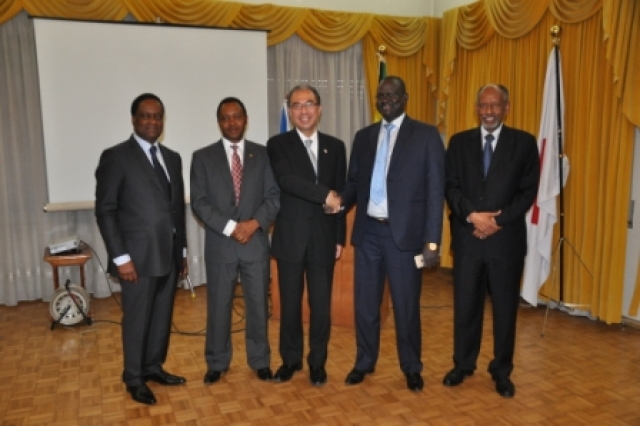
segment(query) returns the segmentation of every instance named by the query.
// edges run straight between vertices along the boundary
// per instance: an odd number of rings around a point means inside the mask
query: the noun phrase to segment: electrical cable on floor
[[[81,243],[87,246],[93,254],[93,256],[98,262],[109,289],[110,295],[122,312],[122,307],[121,303],[116,296],[116,292],[114,292],[109,276],[97,253],[91,245],[81,240]],[[172,333],[188,336],[206,336],[206,326],[200,330],[196,331],[185,331],[181,330],[176,326],[175,321],[172,320]],[[232,308],[234,313],[240,317],[239,319],[232,323],[232,327],[245,321],[244,305],[234,303]],[[271,318],[272,312],[271,294],[269,291],[268,300],[268,318]],[[121,325],[121,322],[110,320],[102,320],[94,319],[93,322],[106,323]],[[244,328],[231,330],[231,333],[237,333],[247,330]],[[241,298],[244,296],[235,294],[234,299]],[[192,298],[196,298],[192,288]],[[241,307],[242,312],[238,312]]]
[[[98,262],[101,270],[109,288],[110,294],[116,303],[120,308],[122,310],[121,304],[115,296],[115,292],[113,290],[110,279],[109,281],[109,276],[97,253],[92,246],[85,242],[86,241],[81,240],[81,243],[85,245],[90,249],[94,256],[94,257]]]

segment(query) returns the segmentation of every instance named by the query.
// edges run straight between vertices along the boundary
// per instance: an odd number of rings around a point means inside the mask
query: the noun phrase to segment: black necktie
[[[166,193],[169,197],[171,193],[171,188],[170,183],[166,174],[162,166],[159,162],[156,155],[157,147],[153,144],[150,149],[150,152],[154,169],[160,180]]]
[[[491,134],[487,134],[485,137],[485,143],[483,151],[484,176],[486,177],[491,162],[491,158],[493,153],[492,141],[494,140],[494,136]]]

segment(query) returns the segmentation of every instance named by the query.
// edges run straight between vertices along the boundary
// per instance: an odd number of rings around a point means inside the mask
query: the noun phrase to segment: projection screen
[[[189,170],[193,151],[220,139],[215,110],[220,100],[228,96],[238,97],[246,104],[249,120],[246,138],[265,145],[268,135],[266,33],[262,31],[221,29],[153,24],[73,21],[34,18],[47,173],[48,201],[45,211],[93,208],[95,184],[94,172],[101,153],[105,148],[128,139],[132,131],[130,104],[137,95],[148,92],[158,95],[166,106],[165,129],[161,143],[181,153],[186,194],[189,192]]]

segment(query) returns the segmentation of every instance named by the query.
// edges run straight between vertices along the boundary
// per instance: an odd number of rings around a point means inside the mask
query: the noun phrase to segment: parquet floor
[[[92,301],[93,326],[80,325],[50,329],[49,306],[43,302],[22,303],[16,307],[0,306],[0,424],[5,425],[326,425],[400,425],[409,424],[444,425],[640,425],[640,331],[618,325],[611,326],[556,311],[551,312],[545,335],[541,337],[544,309],[522,307],[519,314],[516,367],[512,376],[517,388],[515,399],[503,399],[497,395],[486,369],[492,350],[490,318],[486,319],[484,340],[477,373],[457,388],[445,388],[440,381],[451,366],[452,339],[451,272],[446,270],[425,273],[422,301],[423,353],[425,388],[421,394],[408,391],[397,363],[392,317],[384,324],[380,360],[374,373],[358,386],[347,386],[342,382],[353,364],[355,352],[354,333],[351,328],[333,327],[327,369],[330,379],[324,387],[311,387],[306,367],[289,382],[281,384],[259,382],[246,364],[243,332],[233,334],[235,354],[231,369],[219,383],[207,387],[201,382],[206,369],[203,357],[204,336],[173,334],[166,369],[188,377],[187,386],[167,387],[150,384],[158,399],[158,405],[148,407],[132,402],[121,382],[121,351],[120,328],[115,324],[120,318],[119,307],[112,298]],[[184,290],[179,290],[173,323],[181,331],[201,332],[205,324],[205,287],[198,287],[195,300]],[[271,320],[272,368],[279,367],[277,321]],[[242,330],[242,304],[238,301],[235,329]]]

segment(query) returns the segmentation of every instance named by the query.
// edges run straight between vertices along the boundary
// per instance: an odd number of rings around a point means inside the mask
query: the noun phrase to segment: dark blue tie
[[[159,162],[156,154],[157,148],[155,145],[151,145],[150,152],[154,169],[160,180],[166,193],[169,197],[171,193],[171,188],[170,183],[166,174],[162,166]]]
[[[489,169],[493,152],[492,141],[494,140],[494,136],[491,134],[487,134],[485,137],[485,142],[483,152],[483,156],[484,176],[486,177]]]

